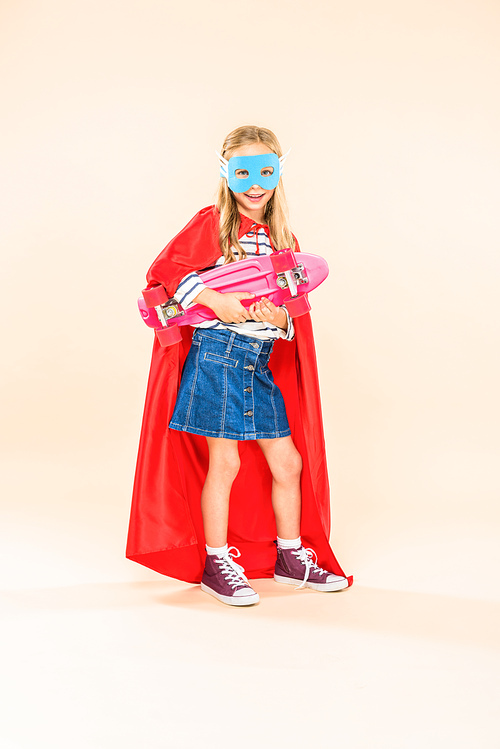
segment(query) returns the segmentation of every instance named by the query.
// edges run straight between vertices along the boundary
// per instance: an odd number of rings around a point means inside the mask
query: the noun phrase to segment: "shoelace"
[[[297,557],[306,568],[304,578],[301,584],[296,589],[304,588],[312,570],[320,575],[329,574],[327,571],[317,565],[317,553],[311,548],[304,548],[303,545],[300,549],[292,550],[292,554]]]
[[[247,578],[244,574],[244,568],[233,560],[235,556],[237,558],[241,556],[241,552],[235,547],[229,547],[224,557],[215,559],[215,562],[219,567],[224,578],[233,589],[237,587],[245,587],[249,584]]]

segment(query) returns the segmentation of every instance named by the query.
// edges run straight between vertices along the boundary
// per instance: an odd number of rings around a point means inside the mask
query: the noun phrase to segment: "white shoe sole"
[[[258,603],[260,599],[258,594],[256,592],[246,596],[225,596],[216,592],[203,583],[201,583],[201,590],[216,598],[218,600],[226,604],[234,606],[246,606]]]
[[[317,591],[324,592],[332,592],[344,589],[348,587],[348,579],[343,578],[338,580],[323,584],[319,583],[315,583],[307,581],[304,587],[308,587]],[[274,580],[279,583],[298,586],[301,584],[301,580],[286,577],[274,574]]]

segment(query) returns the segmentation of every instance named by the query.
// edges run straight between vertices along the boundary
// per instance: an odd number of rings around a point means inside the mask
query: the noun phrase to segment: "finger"
[[[256,321],[260,321],[259,312],[259,310],[254,307],[253,309],[249,309],[248,311],[252,319]]]
[[[260,313],[264,315],[265,315],[269,314],[270,310],[270,309],[267,304],[265,304],[262,300],[257,308]]]
[[[266,314],[263,310],[257,310],[256,313],[257,320],[261,322],[266,320],[267,319],[267,315]]]
[[[248,292],[235,292],[235,297],[239,300],[254,298],[255,294]]]
[[[272,321],[275,319],[276,315],[276,309],[270,308],[266,308],[266,312],[270,321]]]
[[[263,298],[263,300],[262,300],[268,310],[274,311],[276,308],[273,302],[267,298]]]

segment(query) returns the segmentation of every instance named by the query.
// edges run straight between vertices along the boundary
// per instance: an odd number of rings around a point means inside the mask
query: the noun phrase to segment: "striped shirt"
[[[287,318],[287,331],[267,322],[259,322],[248,320],[242,323],[225,323],[217,319],[198,323],[192,326],[198,328],[225,329],[251,337],[266,340],[282,338],[291,341],[294,337],[294,327],[293,322],[285,306],[281,307],[285,311]],[[249,257],[261,255],[271,255],[273,251],[268,235],[262,227],[255,231],[256,224],[253,224],[248,233],[241,237],[239,241]],[[186,310],[199,293],[207,288],[196,272],[192,272],[181,280],[174,295],[177,302]],[[224,265],[224,258],[222,254],[214,266]],[[232,248],[236,256],[238,251]]]

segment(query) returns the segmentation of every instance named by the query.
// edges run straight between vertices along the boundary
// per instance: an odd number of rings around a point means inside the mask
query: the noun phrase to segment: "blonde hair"
[[[240,216],[237,203],[233,194],[229,187],[225,178],[221,177],[216,198],[216,206],[220,214],[219,229],[219,244],[225,259],[225,263],[237,260],[231,248],[232,246],[238,251],[239,259],[246,259],[246,253],[239,241],[238,234],[240,223]],[[289,224],[288,209],[283,185],[281,178],[272,196],[266,206],[264,220],[269,226],[271,242],[275,250],[280,250],[286,248],[294,248],[295,242]],[[228,160],[240,146],[262,143],[279,156],[282,156],[282,150],[278,140],[271,130],[255,126],[242,126],[232,131],[226,138],[221,150],[221,155]]]

